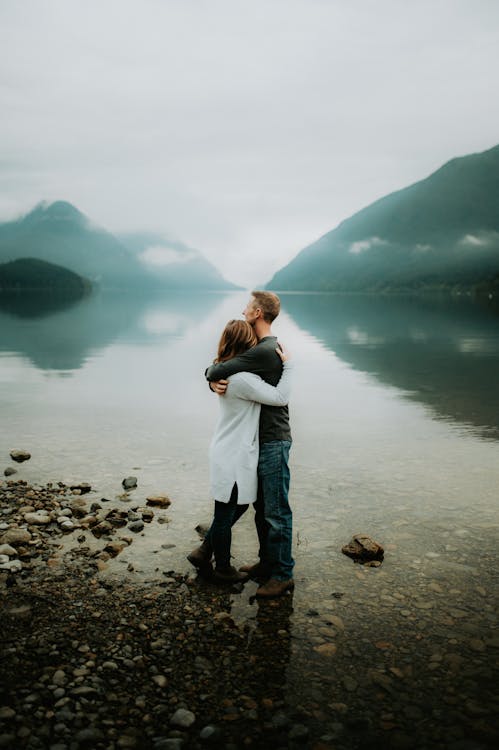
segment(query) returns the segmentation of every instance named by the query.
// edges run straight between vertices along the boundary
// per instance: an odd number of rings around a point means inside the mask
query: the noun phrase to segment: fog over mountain
[[[0,225],[0,264],[27,258],[55,264],[76,273],[105,288],[194,288],[215,290],[235,288],[198,252],[185,247],[180,243],[172,243],[153,235],[133,235],[120,239],[102,228],[94,225],[89,219],[70,203],[63,201],[57,201],[50,204],[42,202],[26,215],[18,219]]]
[[[429,288],[499,288],[499,145],[487,151],[451,160],[427,178],[374,202],[304,249],[285,267],[275,274],[267,286],[279,290],[362,291],[418,290]]]
[[[116,235],[119,240],[123,243],[154,277],[160,281],[162,286],[174,288],[227,289],[237,289],[238,287],[222,278],[218,270],[197,250],[190,247],[179,241],[172,240],[164,235],[149,232]]]

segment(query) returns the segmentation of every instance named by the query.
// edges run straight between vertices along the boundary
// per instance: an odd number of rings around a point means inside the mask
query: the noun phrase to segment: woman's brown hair
[[[225,327],[219,342],[217,357],[214,362],[223,362],[232,358],[246,351],[257,343],[257,337],[251,325],[243,320],[230,320]]]

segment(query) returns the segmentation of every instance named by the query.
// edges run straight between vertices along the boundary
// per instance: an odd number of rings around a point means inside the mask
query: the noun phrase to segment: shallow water
[[[324,550],[324,543],[345,543],[354,531],[365,530],[389,544],[388,519],[409,520],[418,526],[412,554],[423,553],[429,544],[428,527],[438,522],[465,527],[478,517],[497,522],[499,411],[499,317],[492,311],[471,304],[347,296],[284,294],[283,309],[275,330],[292,352],[295,363],[295,381],[291,412],[294,441],[291,460],[297,570],[304,569]],[[121,478],[136,474],[140,486],[129,498],[139,504],[149,492],[165,492],[173,498],[169,525],[158,530],[181,549],[170,552],[172,565],[180,566],[184,549],[197,540],[193,528],[210,517],[211,506],[207,493],[207,450],[217,411],[217,398],[209,392],[202,373],[212,358],[220,331],[227,319],[239,315],[247,297],[245,292],[228,295],[172,295],[159,299],[115,295],[97,296],[54,314],[0,312],[0,398],[2,421],[0,452],[7,466],[9,448],[25,448],[33,454],[30,462],[19,467],[19,476],[35,480],[87,480],[99,494],[114,499],[121,494]],[[235,553],[245,557],[254,549],[249,511],[235,539]]]

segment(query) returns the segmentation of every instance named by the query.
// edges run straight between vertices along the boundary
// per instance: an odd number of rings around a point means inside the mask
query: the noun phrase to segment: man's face
[[[258,316],[257,313],[256,300],[251,296],[243,312],[243,315],[245,319],[250,325],[254,325]]]

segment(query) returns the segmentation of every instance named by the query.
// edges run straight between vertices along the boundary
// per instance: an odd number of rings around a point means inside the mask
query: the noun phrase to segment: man
[[[288,500],[290,475],[288,463],[291,440],[288,406],[279,407],[262,405],[261,409],[259,437],[258,490],[257,500],[254,504],[256,528],[259,540],[259,561],[256,565],[243,566],[240,570],[263,582],[255,592],[258,597],[278,597],[294,587],[292,575],[294,564],[292,556],[292,513]],[[276,352],[277,338],[272,334],[271,325],[280,312],[280,299],[274,293],[254,290],[243,314],[245,318],[253,327],[259,341],[257,345],[244,353],[225,362],[212,365],[205,371],[212,390],[220,395],[226,392],[228,378],[237,372],[245,371],[255,373],[271,385],[278,385],[282,372],[282,363]]]

